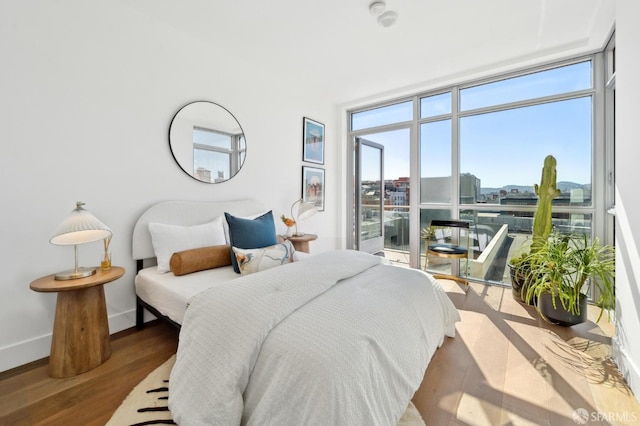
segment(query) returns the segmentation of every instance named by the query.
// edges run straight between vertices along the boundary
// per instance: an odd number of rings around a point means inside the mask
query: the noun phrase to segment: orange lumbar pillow
[[[174,253],[171,257],[170,262],[170,268],[174,275],[179,276],[199,271],[216,268],[224,266],[231,265],[230,245],[218,245],[186,250]]]

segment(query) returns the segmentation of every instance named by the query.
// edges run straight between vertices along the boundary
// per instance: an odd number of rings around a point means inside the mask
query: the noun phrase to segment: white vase
[[[285,236],[287,237],[291,237],[293,234],[292,227],[286,227],[286,232]]]

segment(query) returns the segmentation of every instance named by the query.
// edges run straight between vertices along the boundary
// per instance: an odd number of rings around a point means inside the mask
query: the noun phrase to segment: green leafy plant
[[[580,315],[580,299],[585,297],[586,285],[589,279],[598,291],[598,298],[595,303],[601,308],[597,321],[601,318],[604,309],[614,308],[615,252],[613,246],[601,245],[597,238],[592,241],[585,235],[563,234],[554,231],[536,250],[532,250],[524,259],[528,266],[526,278],[527,287],[523,291],[523,299],[528,303],[539,298],[544,293],[550,294],[555,310],[559,301],[563,309],[574,315]],[[542,313],[536,304],[537,311]]]

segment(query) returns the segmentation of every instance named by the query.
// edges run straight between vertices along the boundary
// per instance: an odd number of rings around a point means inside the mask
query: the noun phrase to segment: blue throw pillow
[[[246,219],[237,217],[225,212],[225,216],[229,227],[229,232],[230,246],[242,249],[252,249],[270,246],[277,244],[277,238],[275,230],[275,224],[272,211],[270,211],[254,219]],[[235,255],[232,251],[231,256],[234,272],[241,273]]]

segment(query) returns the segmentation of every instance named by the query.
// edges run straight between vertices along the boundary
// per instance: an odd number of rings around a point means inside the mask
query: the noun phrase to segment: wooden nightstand
[[[300,236],[281,236],[285,239],[291,241],[296,251],[301,251],[306,253],[310,253],[309,242],[317,239],[317,235],[313,234],[304,234]]]
[[[111,282],[123,276],[125,272],[125,268],[114,266],[108,271],[103,271],[98,267],[96,274],[85,278],[60,281],[54,279],[54,274],[43,277],[31,282],[30,289],[39,292],[58,292],[49,365],[49,376],[56,378],[62,378],[74,376],[92,369],[106,361],[111,356],[111,348],[103,284]]]

